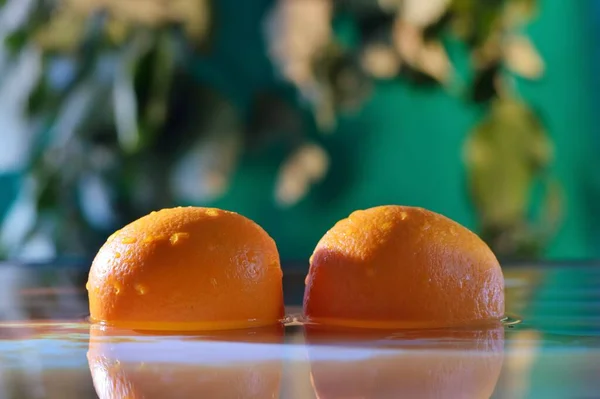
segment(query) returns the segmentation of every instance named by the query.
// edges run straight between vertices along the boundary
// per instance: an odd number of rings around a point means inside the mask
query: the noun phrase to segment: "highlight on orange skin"
[[[284,316],[282,277],[278,251],[274,242],[262,228],[252,221],[236,213],[211,208],[179,207],[151,213],[135,221],[113,234],[98,252],[92,264],[87,285],[91,320],[102,324],[140,330],[189,331],[232,329],[254,327],[279,323]]]
[[[247,398],[251,399],[276,398],[279,394],[282,372],[281,355],[253,362],[247,360],[248,354],[243,352],[253,344],[265,344],[270,345],[277,350],[283,342],[283,326],[276,325],[254,329],[213,332],[199,336],[177,337],[178,345],[188,345],[179,349],[178,357],[186,358],[186,362],[178,362],[175,355],[168,353],[169,361],[154,361],[151,353],[171,349],[168,343],[153,350],[141,345],[142,342],[159,345],[161,339],[165,339],[169,336],[152,336],[132,333],[128,331],[91,327],[89,349],[87,356],[95,390],[100,399],[207,398]],[[247,346],[231,348],[223,345],[194,350],[193,341],[202,341],[220,343],[247,343]]]
[[[307,277],[304,301],[304,317],[312,322],[333,325],[372,328],[430,328],[471,324],[484,324],[497,321],[504,316],[504,282],[500,265],[491,250],[478,236],[459,224],[443,216],[421,208],[401,206],[381,206],[352,213],[349,217],[338,222],[319,242],[310,260],[310,269]]]
[[[499,379],[503,364],[504,329],[501,325],[479,330],[430,330],[408,331],[399,335],[387,331],[361,329],[357,331],[323,326],[307,325],[305,329],[305,338],[308,344],[312,386],[318,399],[373,398],[455,398],[486,399],[492,396]],[[347,352],[353,348],[361,348],[366,351],[385,350],[384,354],[373,354],[366,358],[345,361],[324,359],[319,354],[324,345],[337,346]]]

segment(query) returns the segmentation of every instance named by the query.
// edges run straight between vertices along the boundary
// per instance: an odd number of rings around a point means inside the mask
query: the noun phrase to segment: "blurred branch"
[[[30,92],[26,107],[30,118],[38,122],[31,125],[33,141],[29,149],[29,158],[24,179],[31,183],[21,194],[2,227],[0,241],[3,252],[12,256],[22,256],[32,238],[41,231],[59,253],[79,252],[100,240],[105,231],[132,218],[133,205],[125,214],[119,212],[118,202],[136,202],[145,189],[137,184],[148,180],[142,177],[143,171],[132,169],[138,190],[119,190],[130,176],[125,171],[132,159],[157,157],[156,139],[171,129],[166,124],[173,97],[171,82],[176,71],[187,71],[187,65],[181,64],[175,53],[176,41],[194,43],[186,47],[191,49],[208,40],[212,18],[209,0],[146,1],[142,8],[136,3],[116,1],[66,0],[55,2],[33,0],[30,8],[24,9],[22,21],[9,32],[3,41],[10,51],[9,57],[17,57],[26,48],[34,48],[42,57],[42,73]],[[95,156],[99,148],[115,159],[109,162],[99,161]],[[19,235],[12,234],[17,224],[23,227]],[[113,195],[113,188],[129,196]],[[104,223],[96,218],[98,214],[104,214]]]

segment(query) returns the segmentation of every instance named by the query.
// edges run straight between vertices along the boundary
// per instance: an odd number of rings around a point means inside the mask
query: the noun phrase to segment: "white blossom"
[[[331,29],[332,5],[331,0],[279,0],[271,11],[266,21],[265,32],[267,37],[268,51],[271,59],[283,77],[299,87],[309,86],[315,83],[312,68],[314,59],[325,50],[326,46],[330,43],[332,33]]]

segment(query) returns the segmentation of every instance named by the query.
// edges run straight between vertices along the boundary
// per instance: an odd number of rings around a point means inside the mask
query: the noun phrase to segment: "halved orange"
[[[504,282],[501,268],[494,254],[478,236],[459,224],[439,214],[420,208],[401,206],[381,206],[352,213],[349,217],[338,222],[319,242],[310,260],[310,268],[306,281],[304,304],[304,315],[310,321],[323,324],[373,328],[425,328],[496,322],[504,316]]]
[[[252,221],[236,213],[211,208],[181,207],[154,212],[135,221],[113,234],[99,251],[92,264],[87,285],[89,297],[91,320],[109,325],[141,330],[214,330],[253,327],[278,323],[284,316],[281,270],[279,256],[275,243],[263,229]]]

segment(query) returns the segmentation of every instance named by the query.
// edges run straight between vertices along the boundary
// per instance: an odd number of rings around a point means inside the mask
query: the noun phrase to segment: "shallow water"
[[[385,332],[359,332],[334,330],[292,322],[285,327],[192,335],[159,336],[91,326],[83,320],[87,309],[84,290],[85,272],[75,268],[50,268],[0,267],[0,398],[139,398],[398,398],[600,398],[600,268],[592,265],[525,265],[505,268],[508,315],[522,319],[521,323],[491,328]],[[289,315],[297,314],[302,290],[302,275],[290,273],[285,279]]]

